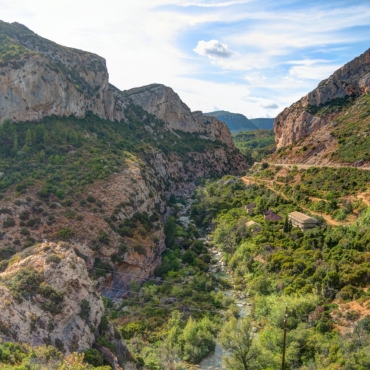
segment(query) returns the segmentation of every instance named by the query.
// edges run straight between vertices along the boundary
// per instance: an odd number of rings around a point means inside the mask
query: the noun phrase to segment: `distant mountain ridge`
[[[205,116],[211,116],[215,117],[219,120],[227,124],[228,127],[232,133],[235,133],[243,131],[253,131],[263,129],[273,129],[274,119],[272,118],[261,118],[249,119],[242,114],[238,113],[234,113],[221,110],[223,111],[219,111],[204,113]]]
[[[258,127],[258,129],[271,130],[274,128],[274,118],[256,118],[252,119],[249,119],[252,123]]]

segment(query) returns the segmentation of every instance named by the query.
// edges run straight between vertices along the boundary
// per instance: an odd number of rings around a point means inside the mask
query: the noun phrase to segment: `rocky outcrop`
[[[95,340],[95,329],[99,324],[104,311],[102,299],[95,290],[88,276],[86,265],[67,244],[62,243],[58,244],[46,242],[41,244],[14,257],[5,271],[0,274],[1,316],[0,324],[1,328],[0,334],[3,339],[26,343],[35,346],[51,343],[65,353],[84,350],[90,347]]]
[[[38,120],[51,115],[84,117],[87,111],[91,111],[101,117],[112,120],[122,120],[122,113],[116,110],[116,91],[108,83],[108,74],[105,60],[98,55],[62,46],[52,42],[39,36],[21,24],[15,23],[10,24],[0,21],[0,34],[9,40],[9,46],[24,52],[4,60],[0,63],[0,122],[7,118],[16,121]]]
[[[276,117],[274,127],[277,149],[287,146],[305,137],[327,125],[335,118],[335,111],[329,115],[323,114],[319,116],[314,113],[321,107],[330,106],[333,102],[337,103],[350,97],[355,98],[359,96],[370,92],[370,48],[365,53],[351,61],[335,72],[326,80],[320,82],[317,88],[285,110]]]
[[[140,106],[145,110],[165,122],[170,130],[177,130],[192,133],[196,133],[212,140],[218,140],[224,143],[230,147],[234,147],[230,132],[225,123],[220,121],[214,117],[208,117],[204,115],[200,111],[192,112],[188,106],[182,102],[179,96],[170,88],[160,84],[153,84],[147,86],[131,89],[124,92],[135,104]]]
[[[226,125],[213,117],[206,117],[200,112],[192,112],[172,89],[163,85],[151,85],[126,91],[123,93],[110,84],[105,59],[97,55],[83,51],[62,46],[41,37],[37,35],[26,27],[17,23],[10,24],[0,21],[0,35],[6,39],[9,45],[9,50],[18,49],[18,54],[0,62],[0,122],[9,119],[13,121],[35,121],[51,115],[84,117],[89,110],[102,118],[118,121],[125,119],[124,111],[131,100],[142,108],[165,122],[169,130],[175,130],[199,134],[204,138],[220,141],[233,148],[231,135]]]

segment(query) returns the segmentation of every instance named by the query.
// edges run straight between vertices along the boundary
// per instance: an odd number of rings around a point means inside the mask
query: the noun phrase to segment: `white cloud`
[[[262,108],[270,110],[271,109],[277,109],[280,107],[275,103],[271,103],[269,104],[262,104],[260,105]]]
[[[212,59],[217,58],[228,58],[230,57],[235,53],[227,47],[227,45],[221,43],[217,40],[211,40],[207,42],[202,40],[203,41],[199,41],[196,47],[193,51],[202,56],[206,56]]]
[[[310,60],[304,59],[306,60],[288,62],[287,64],[296,64],[289,69],[289,75],[294,78],[307,79],[320,80],[324,79],[328,77],[336,70],[342,66],[338,64],[331,64],[330,61],[322,60]]]
[[[248,3],[255,0],[237,0],[233,1],[225,1],[209,3],[210,2],[192,2],[183,4],[184,7],[194,6],[198,7],[211,8],[224,7],[228,7],[234,5],[238,5]]]
[[[321,7],[308,5],[302,10],[293,10],[275,5],[271,11],[269,2],[246,0],[107,0],[103,3],[99,0],[33,0],[0,0],[1,19],[7,21],[19,21],[40,35],[61,44],[93,52],[106,58],[111,82],[122,90],[155,82],[173,87],[193,110],[213,111],[215,107],[256,117],[276,114],[280,108],[269,108],[273,103],[280,107],[288,106],[304,95],[317,84],[316,80],[326,78],[337,68],[339,63],[316,60],[309,62],[304,52],[309,47],[325,50],[338,48],[342,45],[369,39],[368,31],[346,32],[349,27],[369,25],[370,6],[342,5],[334,5],[333,1],[329,7],[323,1]],[[189,39],[184,42],[188,32],[193,36],[199,31],[200,36],[196,40],[214,38],[210,41],[200,41],[194,51],[205,58],[200,58],[189,49]],[[215,76],[215,82],[207,82],[200,79],[211,71]],[[239,84],[216,82],[227,80],[228,74]],[[287,58],[295,59],[287,66]],[[185,76],[202,76],[192,78]]]

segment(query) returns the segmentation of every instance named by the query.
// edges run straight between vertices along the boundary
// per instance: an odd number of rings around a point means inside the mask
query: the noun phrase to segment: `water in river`
[[[216,341],[215,351],[201,361],[199,365],[189,367],[189,370],[222,370],[226,369],[222,366],[222,357],[224,356],[224,352],[218,341]],[[215,273],[219,277],[224,279],[231,280],[231,277],[225,269],[225,264],[222,263],[222,255],[220,251],[215,248],[211,248],[210,251],[213,255],[213,259],[217,260],[216,266],[212,268],[211,272]],[[223,292],[225,296],[233,296],[236,304],[239,308],[239,314],[241,318],[250,314],[250,304],[248,298],[236,296],[236,292],[232,289],[233,290],[227,290]],[[205,240],[209,240],[207,234]],[[186,210],[183,215],[187,215]]]

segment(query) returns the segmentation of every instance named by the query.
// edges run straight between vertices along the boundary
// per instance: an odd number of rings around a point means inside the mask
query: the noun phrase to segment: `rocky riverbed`
[[[203,234],[200,240],[203,241],[212,256],[212,260],[216,262],[210,267],[209,272],[210,274],[214,274],[218,278],[231,281],[232,277],[226,263],[223,258],[222,253],[212,242],[211,229],[206,230],[200,230]],[[194,370],[198,369],[203,370],[221,370],[225,369],[222,364],[222,357],[224,356],[224,352],[218,341],[216,341],[215,351],[201,361],[199,365],[190,366],[189,369]],[[233,289],[224,290],[223,294],[228,297],[232,297],[239,309],[239,313],[240,317],[244,317],[250,314],[251,302],[247,294],[245,294],[232,288]],[[183,206],[178,219],[185,227],[191,223],[190,216],[190,211],[192,200],[188,198],[185,206]]]

